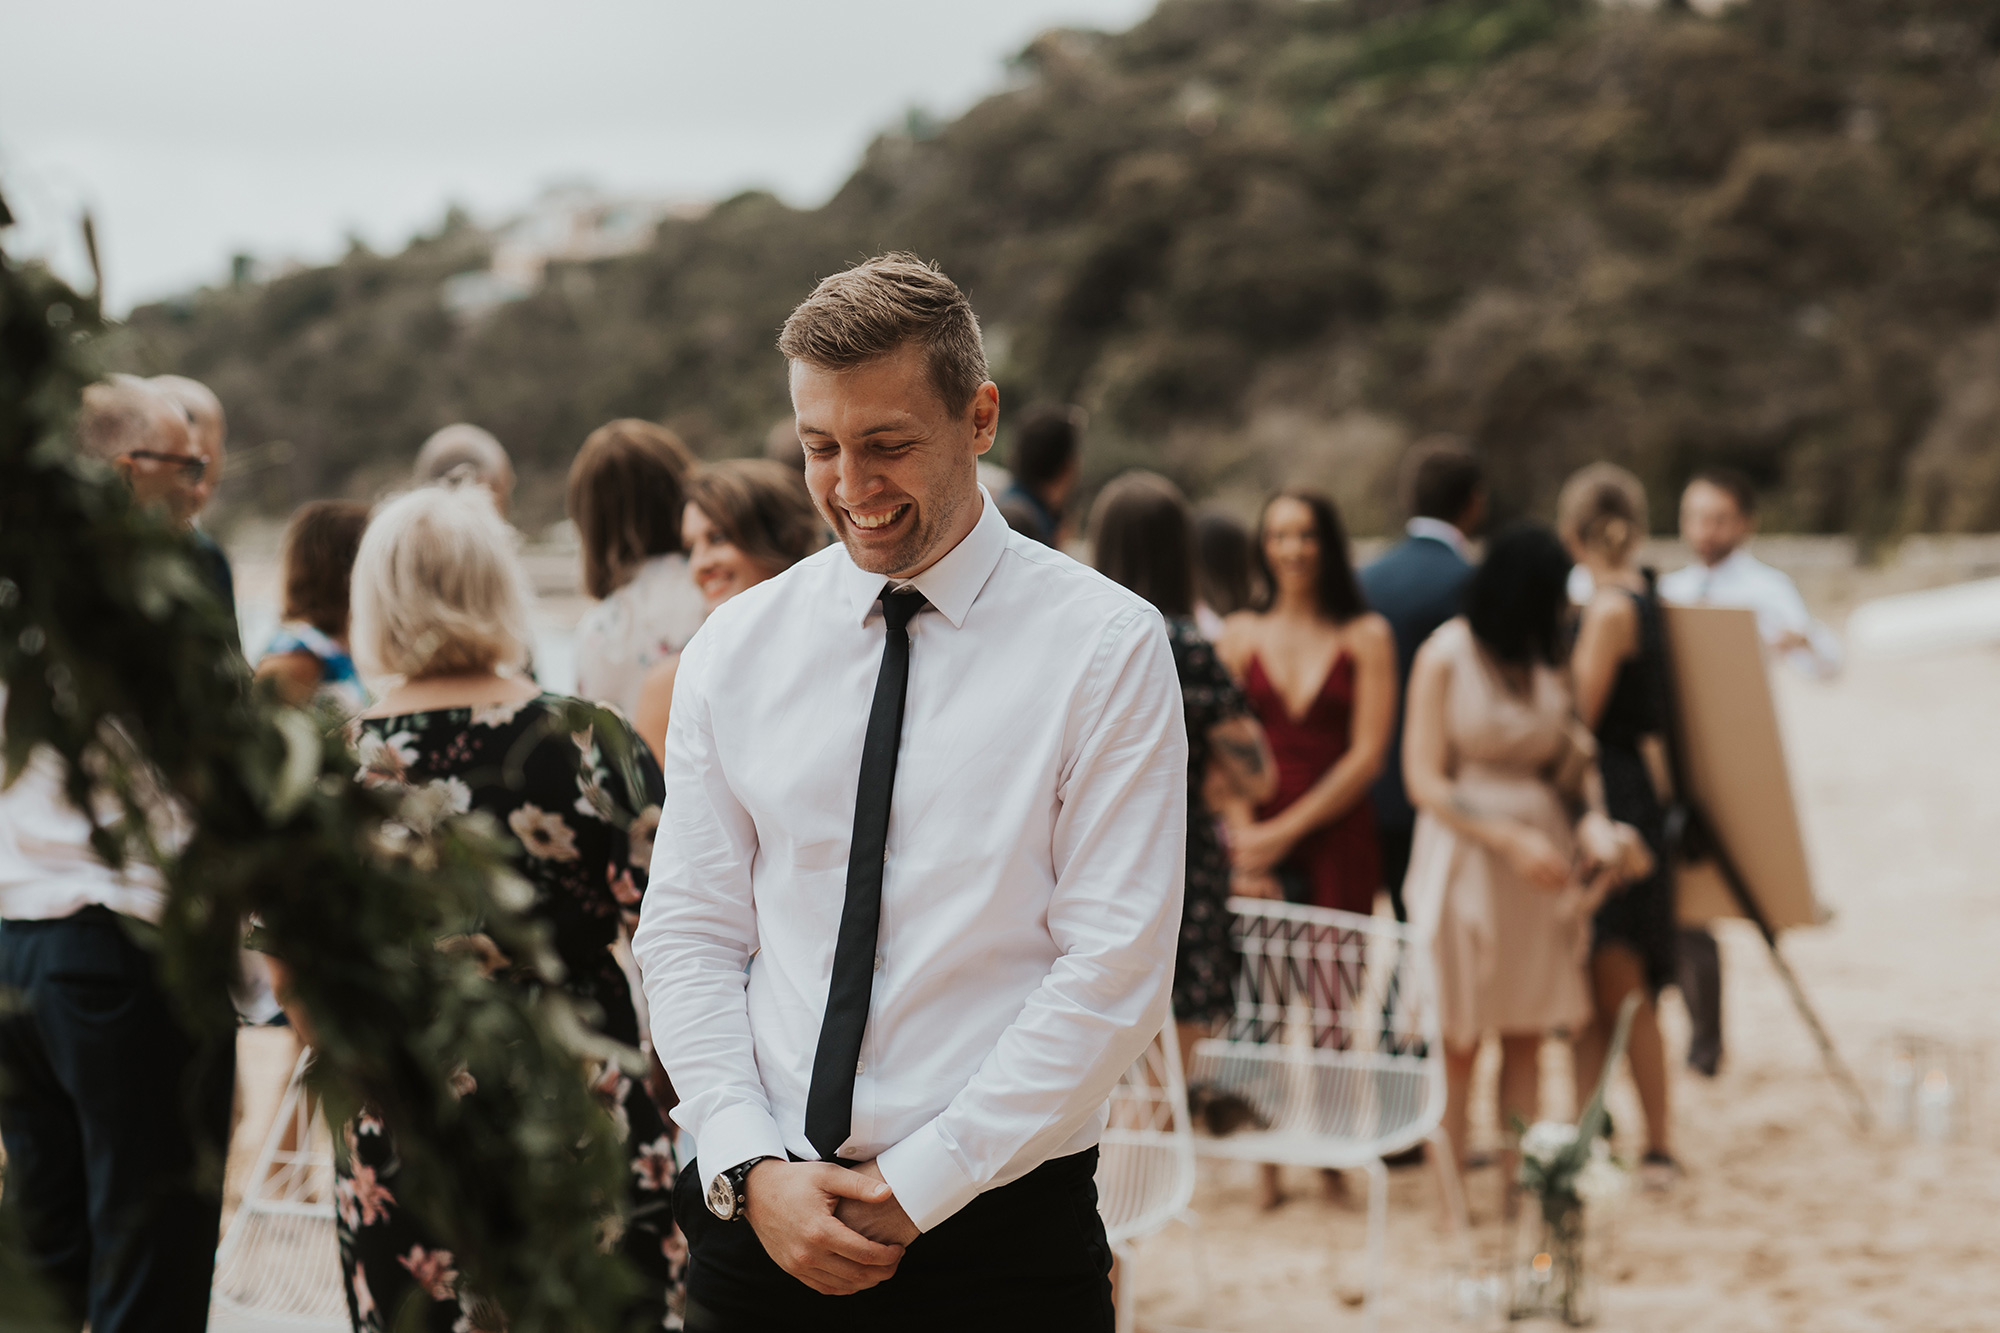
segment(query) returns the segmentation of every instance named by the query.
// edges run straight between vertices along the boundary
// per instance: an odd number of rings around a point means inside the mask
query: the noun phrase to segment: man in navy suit
[[[1459,613],[1462,590],[1472,571],[1469,539],[1478,532],[1486,512],[1486,491],[1479,461],[1465,445],[1450,438],[1434,438],[1414,445],[1403,466],[1403,491],[1412,513],[1406,538],[1361,572],[1360,579],[1367,604],[1390,621],[1398,653],[1399,709],[1392,745],[1373,790],[1382,876],[1398,920],[1407,920],[1402,890],[1410,856],[1415,812],[1402,783],[1402,706],[1415,653],[1435,629]]]

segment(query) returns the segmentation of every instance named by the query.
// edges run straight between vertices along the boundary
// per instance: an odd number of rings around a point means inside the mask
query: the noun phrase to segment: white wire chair
[[[1118,1287],[1117,1333],[1131,1333],[1136,1287],[1132,1266],[1135,1244],[1177,1220],[1195,1230],[1200,1223],[1189,1207],[1195,1187],[1195,1156],[1175,1026],[1170,1022],[1123,1075],[1111,1094],[1107,1125],[1100,1140],[1096,1179],[1100,1210],[1109,1240],[1123,1267]]]
[[[297,1061],[239,1207],[217,1250],[212,1296],[215,1329],[249,1326],[262,1330],[346,1332],[350,1324],[341,1277],[335,1223],[334,1173],[330,1137],[302,1080],[312,1053],[307,1049]]]
[[[1210,1099],[1239,1099],[1249,1123],[1231,1133],[1197,1138],[1194,1148],[1202,1155],[1308,1167],[1366,1169],[1370,1179],[1367,1313],[1370,1328],[1378,1318],[1387,1218],[1387,1171],[1382,1159],[1426,1141],[1432,1142],[1448,1210],[1463,1234],[1464,1206],[1441,1122],[1445,1103],[1443,1052],[1430,957],[1402,923],[1335,910],[1236,897],[1229,901],[1240,958],[1235,1013],[1220,1036],[1198,1041],[1187,1077]]]

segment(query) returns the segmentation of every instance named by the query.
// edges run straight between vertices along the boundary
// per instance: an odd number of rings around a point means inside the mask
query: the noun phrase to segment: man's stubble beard
[[[961,497],[941,501],[943,508],[913,502],[918,522],[906,538],[887,551],[865,549],[852,539],[854,531],[851,521],[842,523],[843,542],[857,567],[886,578],[896,577],[943,554],[932,549],[953,525],[965,502]]]

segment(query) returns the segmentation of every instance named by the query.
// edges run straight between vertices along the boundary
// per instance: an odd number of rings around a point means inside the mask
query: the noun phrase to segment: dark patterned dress
[[[1655,997],[1662,988],[1675,984],[1678,961],[1678,931],[1673,890],[1664,868],[1665,813],[1643,755],[1646,737],[1665,738],[1668,728],[1666,645],[1662,613],[1656,595],[1626,590],[1635,603],[1639,627],[1638,648],[1620,666],[1596,730],[1599,765],[1608,817],[1638,829],[1655,858],[1655,871],[1613,893],[1600,906],[1593,920],[1592,951],[1615,943],[1629,949],[1643,964],[1648,989]]]
[[[1190,618],[1168,620],[1169,639],[1182,691],[1189,751],[1186,886],[1172,991],[1173,1016],[1181,1022],[1205,1022],[1229,1016],[1234,1010],[1233,988],[1240,960],[1231,941],[1230,917],[1226,904],[1231,884],[1231,867],[1215,814],[1206,807],[1202,790],[1209,757],[1209,733],[1215,726],[1235,717],[1254,716],[1251,706]]]
[[[644,789],[634,792],[591,729],[573,733],[560,710],[576,702],[545,695],[521,704],[437,710],[355,723],[362,781],[372,785],[436,786],[455,811],[480,810],[492,816],[519,844],[512,863],[536,892],[530,914],[548,925],[566,971],[565,990],[599,1015],[598,1030],[622,1044],[638,1045],[638,1023],[626,976],[611,951],[622,920],[637,921],[664,789],[656,762],[628,727],[622,736]],[[505,1326],[498,1313],[462,1290],[454,1258],[397,1200],[399,1165],[391,1125],[364,1111],[342,1129],[347,1152],[336,1155],[337,1233],[351,1321],[358,1333],[417,1327],[431,1333],[485,1333]],[[642,1327],[679,1328],[679,1287],[686,1251],[670,1214],[675,1171],[668,1128],[643,1085],[608,1062],[583,1072],[622,1136],[631,1177],[622,1248],[646,1281]],[[425,1307],[415,1325],[399,1318],[408,1299]],[[596,709],[597,726],[624,725],[611,712]]]

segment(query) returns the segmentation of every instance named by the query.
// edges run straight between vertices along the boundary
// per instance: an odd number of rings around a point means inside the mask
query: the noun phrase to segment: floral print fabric
[[[650,752],[621,720],[600,708],[593,728],[573,733],[563,711],[572,702],[547,695],[518,704],[428,712],[357,722],[356,739],[363,783],[425,790],[452,812],[479,810],[493,817],[519,845],[513,865],[535,890],[531,914],[547,923],[566,972],[564,988],[600,1015],[599,1031],[626,1045],[639,1045],[638,1021],[625,974],[611,951],[622,923],[636,923],[664,791]],[[346,1124],[336,1172],[336,1223],[351,1320],[358,1333],[388,1333],[409,1300],[424,1306],[418,1326],[430,1333],[499,1333],[505,1317],[463,1289],[454,1257],[396,1199],[398,1164],[391,1126],[366,1111]],[[642,1327],[679,1328],[678,1290],[686,1252],[670,1214],[674,1169],[671,1131],[643,1085],[609,1062],[579,1071],[620,1132],[631,1173],[621,1246],[647,1282]],[[613,761],[597,730],[614,726],[630,765]],[[463,1074],[462,1094],[478,1095]]]
[[[1170,643],[1182,691],[1189,753],[1186,887],[1172,992],[1173,1015],[1181,1022],[1209,1021],[1229,1016],[1235,1010],[1233,989],[1239,962],[1231,937],[1227,903],[1231,882],[1231,868],[1215,814],[1208,809],[1201,793],[1208,766],[1210,730],[1229,719],[1252,714],[1252,708],[1191,619],[1168,619]]]

